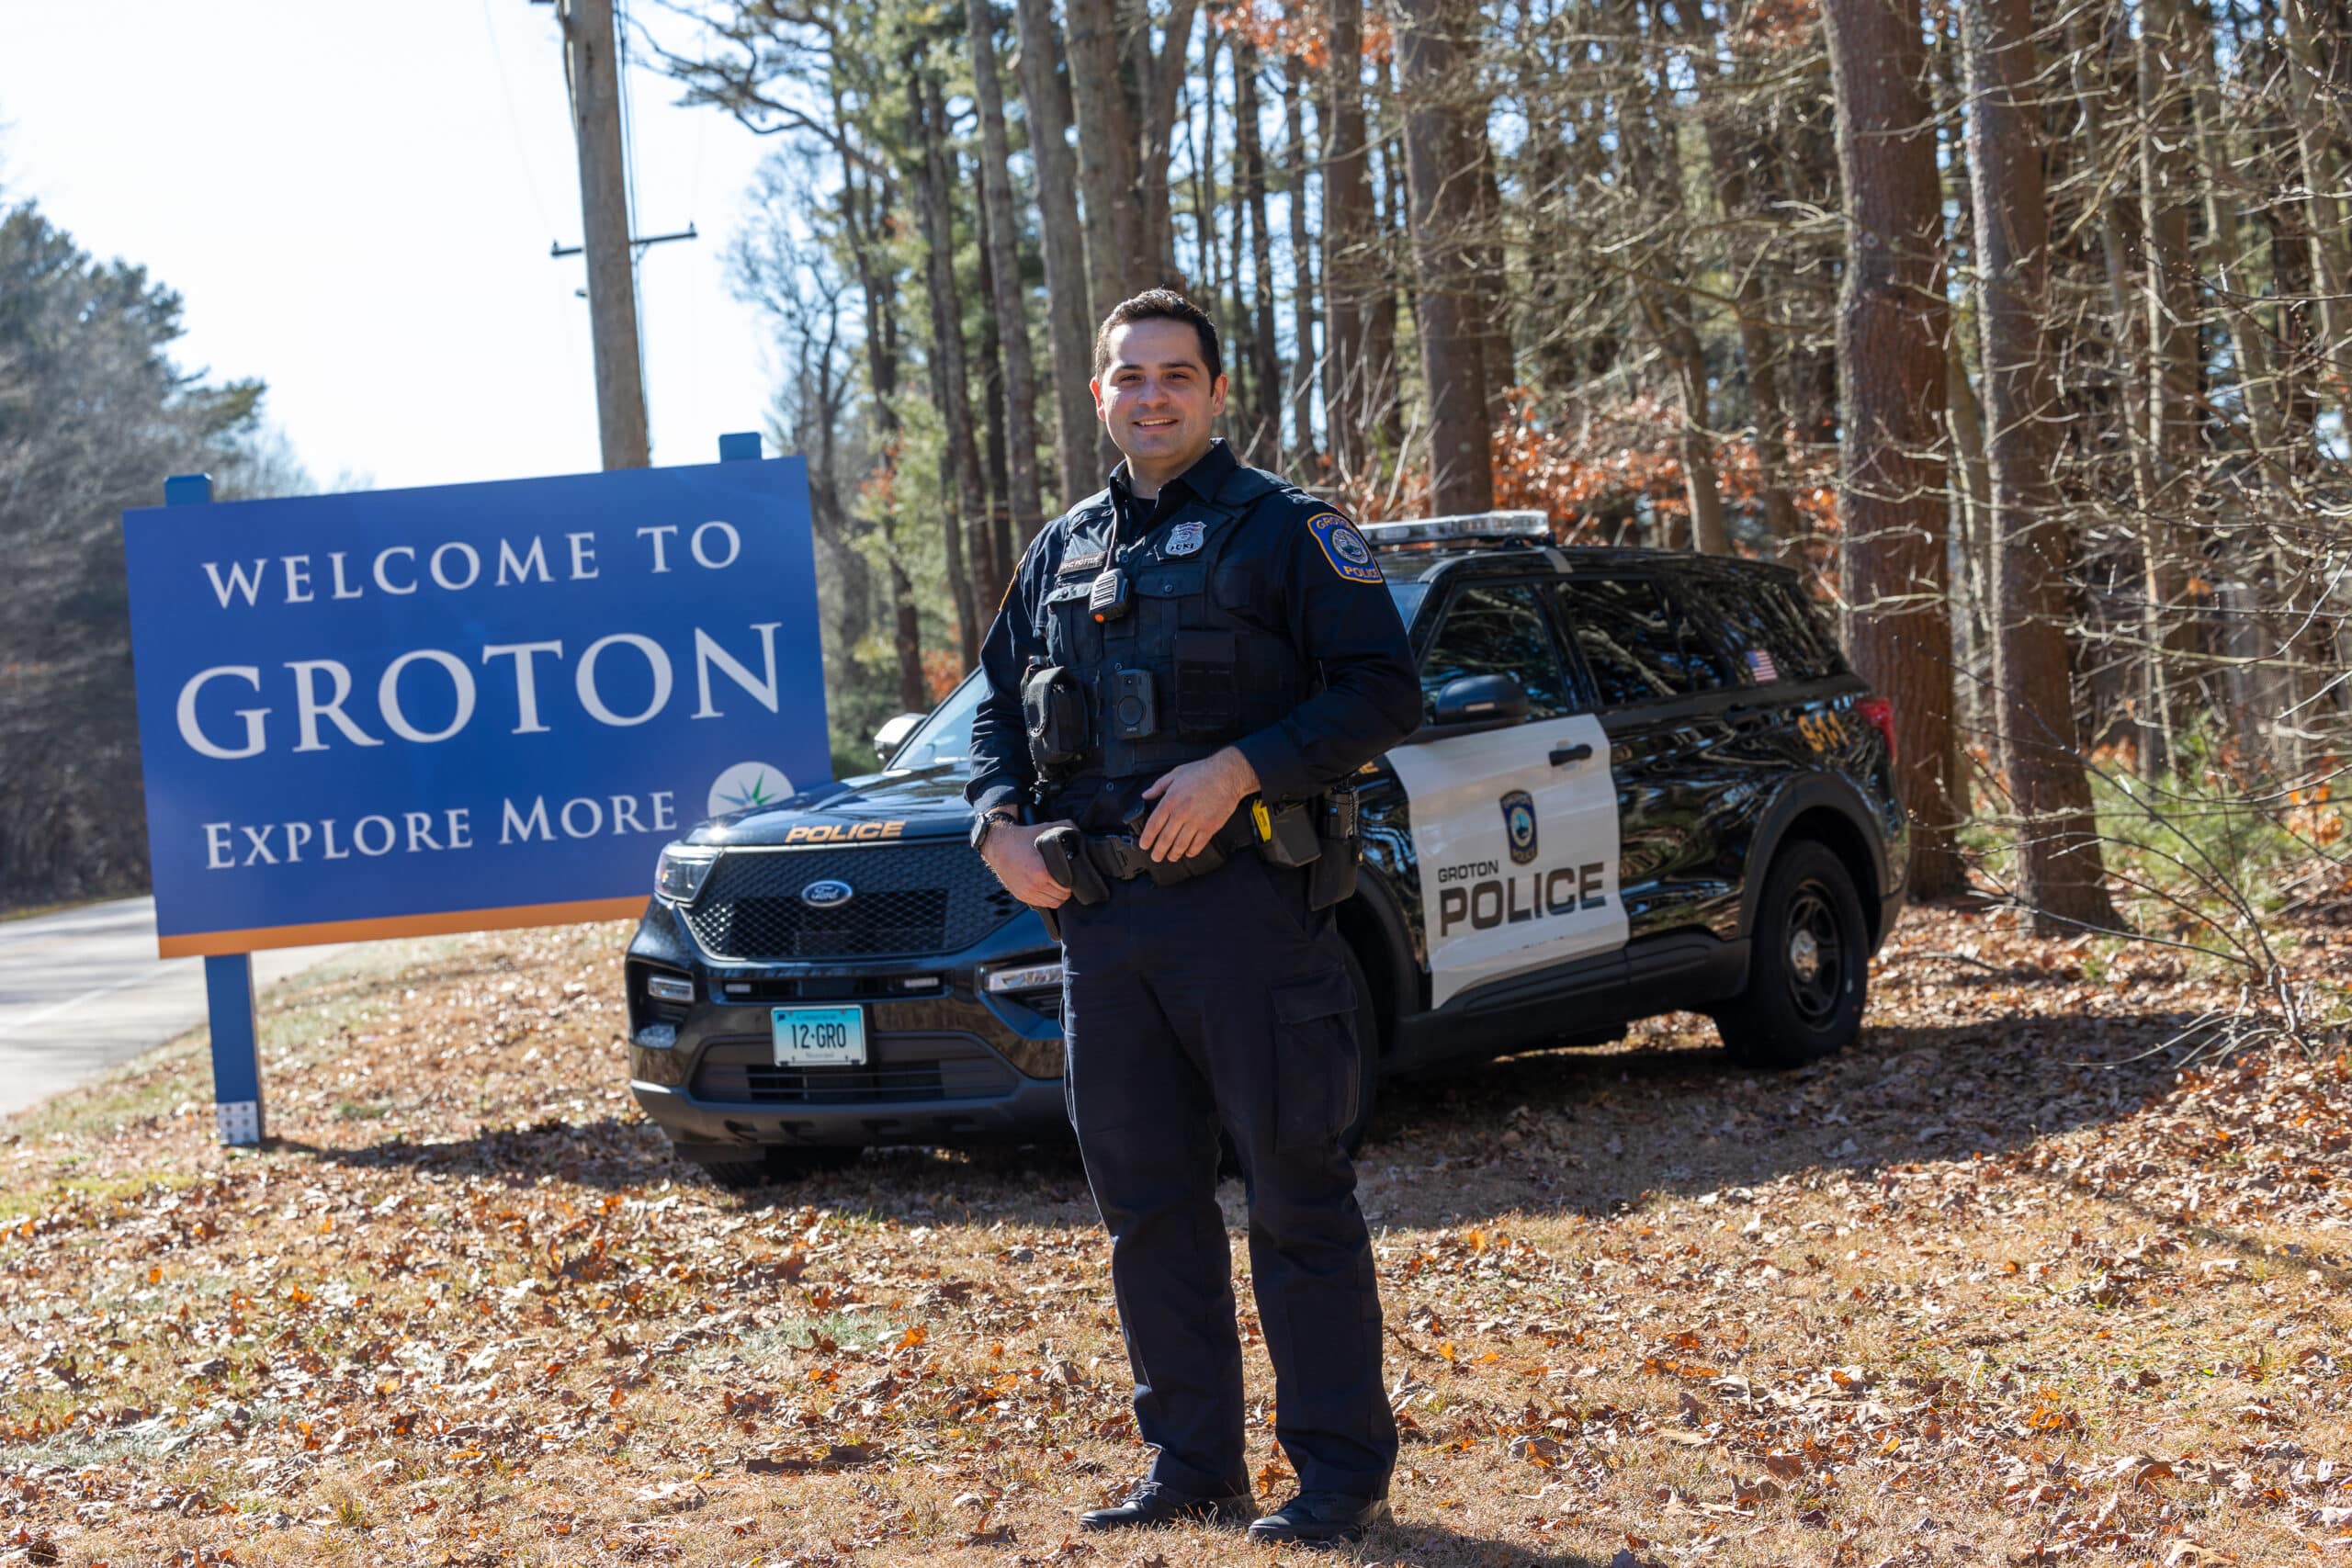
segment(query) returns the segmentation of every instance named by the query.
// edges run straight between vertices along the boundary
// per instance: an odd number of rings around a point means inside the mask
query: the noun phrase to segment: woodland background
[[[637,0],[624,22],[683,94],[776,139],[734,254],[741,289],[765,306],[787,367],[771,435],[811,461],[838,768],[865,767],[879,719],[933,701],[965,668],[1023,540],[1108,467],[1084,388],[1092,325],[1114,300],[1156,283],[1184,288],[1225,322],[1235,445],[1370,518],[1508,506],[1543,509],[1562,542],[1622,541],[1779,558],[1806,572],[1863,671],[1895,700],[1918,894],[2015,897],[2048,929],[2118,925],[2212,947],[2277,994],[2256,917],[2335,907],[2347,884],[2330,792],[2352,716],[2346,348],[2352,336],[2352,50],[2336,0],[1551,0],[1477,8],[1453,0],[1275,6],[1149,0]],[[115,515],[167,470],[203,463],[251,494],[307,485],[255,420],[259,387],[191,384],[170,361],[177,299],[132,265],[95,263],[27,206],[0,231],[0,546],[21,592],[0,635],[0,900],[18,903],[135,888],[143,876]],[[87,442],[93,413],[127,407],[151,444]]]

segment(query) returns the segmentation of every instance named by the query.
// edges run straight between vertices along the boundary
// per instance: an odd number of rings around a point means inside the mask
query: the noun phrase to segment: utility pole
[[[603,467],[606,469],[648,467],[650,452],[641,372],[620,115],[620,71],[612,0],[559,0],[558,16],[563,30],[579,168],[589,305]]]

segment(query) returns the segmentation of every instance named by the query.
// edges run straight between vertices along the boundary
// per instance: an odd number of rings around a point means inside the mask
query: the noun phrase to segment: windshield
[[[913,732],[886,764],[890,771],[919,769],[956,763],[968,773],[973,717],[986,684],[977,670],[961,682]]]
[[[1391,579],[1387,582],[1387,587],[1401,619],[1408,628],[1411,625],[1416,612],[1428,594],[1429,585],[1419,581],[1401,581]]]
[[[970,745],[973,718],[986,686],[979,671],[967,676],[922,722],[885,765],[890,771],[922,769],[953,763],[967,773],[970,770]],[[1420,581],[1391,581],[1386,585],[1401,618],[1408,627],[1430,588]]]

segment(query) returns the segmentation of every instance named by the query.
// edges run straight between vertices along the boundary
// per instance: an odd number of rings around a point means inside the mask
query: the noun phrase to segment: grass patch
[[[241,1563],[1055,1562],[1083,1508],[1141,1472],[1104,1241],[1069,1151],[888,1154],[749,1201],[692,1181],[650,1148],[621,1079],[618,926],[390,945],[280,998],[267,1036],[271,1146],[222,1152],[204,1116],[97,1114],[104,1085],[1,1148],[0,1463],[14,1478],[12,1526],[78,1562],[234,1559]],[[2146,1049],[2220,994],[2195,975],[2133,973],[2133,954],[2029,940],[1990,917],[1913,910],[1875,964],[1871,1028],[1846,1056],[1781,1076],[1728,1072],[1703,1021],[1654,1019],[1605,1050],[1524,1053],[1399,1090],[1359,1165],[1389,1329],[1385,1380],[1406,1434],[1386,1527],[1356,1560],[1412,1564],[1977,1562],[2162,1562],[2187,1540],[2259,1561],[2314,1561],[2350,1546],[2352,1421],[2346,1069],[2258,1054],[2181,1074]],[[1270,1502],[1286,1494],[1261,1326],[1241,1280],[1250,1461]],[[1231,1533],[1187,1527],[1148,1543],[1169,1568],[1232,1568]],[[1238,1271],[1247,1213],[1225,1190]]]

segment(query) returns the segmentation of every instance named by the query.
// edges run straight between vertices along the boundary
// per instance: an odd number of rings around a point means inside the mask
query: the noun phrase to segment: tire
[[[1765,1070],[1789,1069],[1827,1057],[1845,1047],[1859,1032],[1866,999],[1869,943],[1860,899],[1845,863],[1817,840],[1800,840],[1781,850],[1767,873],[1752,939],[1747,985],[1742,996],[1714,1011],[1719,1035],[1732,1060],[1742,1067]]]
[[[796,1148],[767,1145],[729,1152],[726,1157],[707,1157],[700,1155],[680,1155],[681,1159],[697,1167],[707,1180],[727,1190],[741,1191],[789,1184],[828,1171],[843,1169],[854,1162],[862,1151],[854,1147]]]

